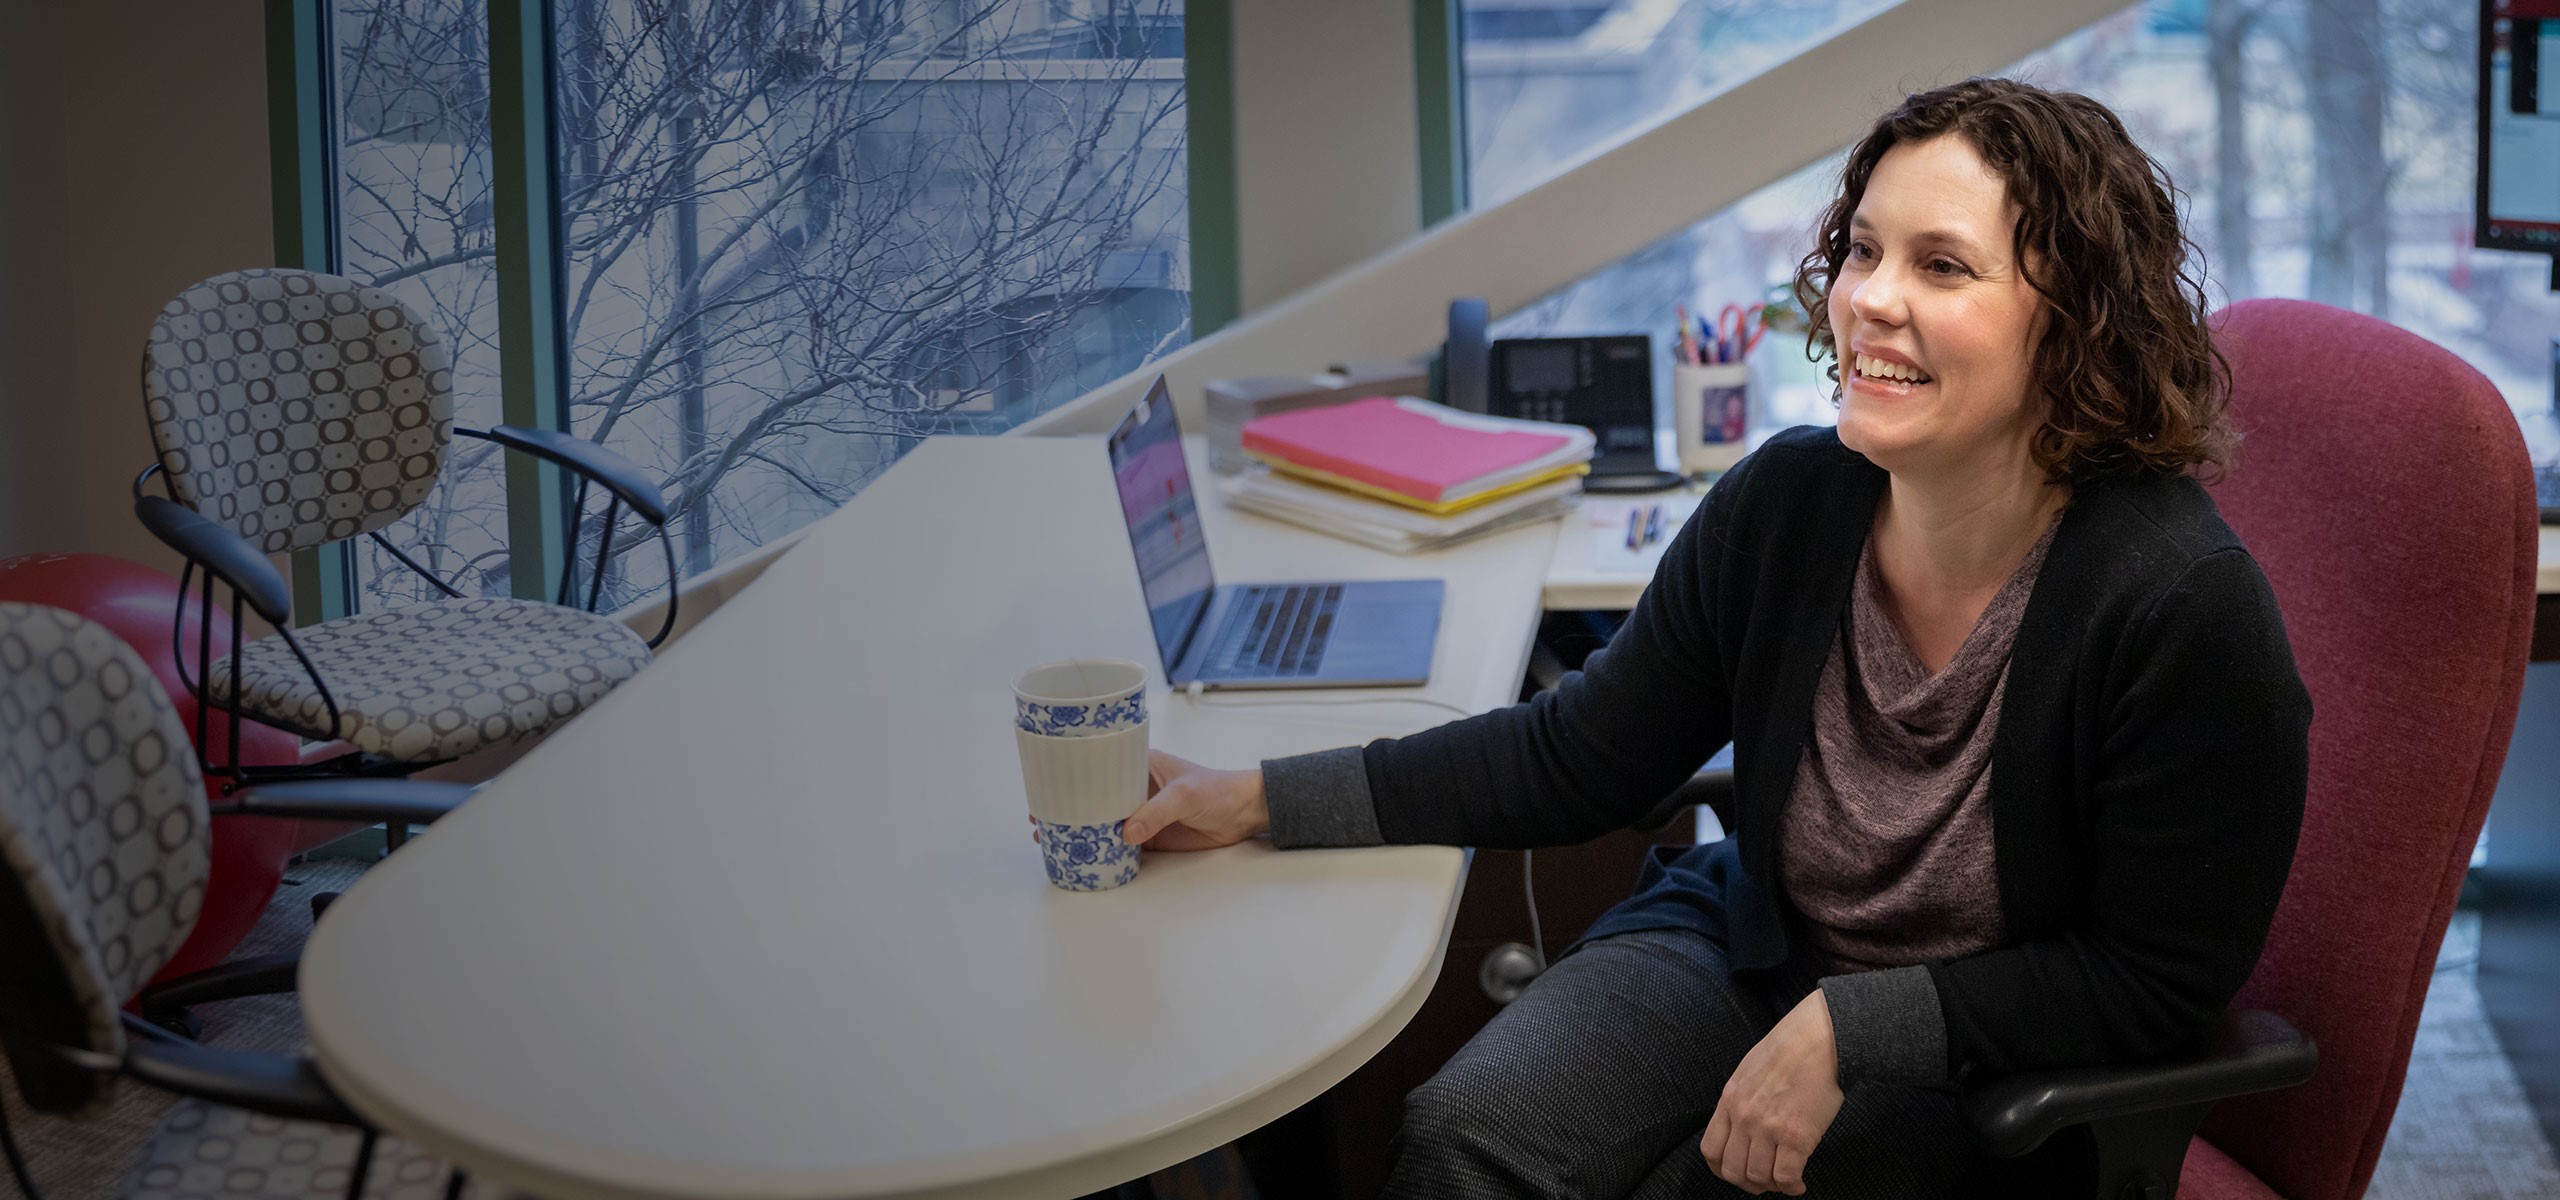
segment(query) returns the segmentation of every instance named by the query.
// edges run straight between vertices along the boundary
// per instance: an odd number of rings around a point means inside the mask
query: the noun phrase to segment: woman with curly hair
[[[2268,583],[2201,486],[2230,455],[2226,381],[2165,174],[2099,102],[2006,80],[1980,79],[1909,96],[1854,147],[1795,284],[1813,319],[1807,352],[1834,358],[1839,424],[1781,432],[1719,481],[1608,648],[1536,700],[1403,738],[1219,772],[1158,754],[1155,791],[1122,832],[1156,850],[1200,849],[1266,833],[1281,847],[1419,843],[1526,848],[1574,843],[1633,823],[1729,741],[1734,747],[1734,836],[1649,865],[1640,885],[1407,1101],[1390,1196],[1980,1195],[1996,1173],[1955,1103],[1969,1076],[2162,1059],[2195,1050],[2255,965],[2287,876],[2305,802],[2309,708]]]

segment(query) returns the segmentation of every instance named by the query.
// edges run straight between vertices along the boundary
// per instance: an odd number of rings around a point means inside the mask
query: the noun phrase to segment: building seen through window
[[[927,435],[1001,430],[1184,343],[1188,324],[1179,5],[1174,0],[949,4],[735,4],[560,0],[558,31],[571,426],[668,479],[682,570],[697,573],[825,514]],[[619,558],[609,591],[645,594],[659,563],[641,547]]]
[[[1003,430],[1186,343],[1190,326],[1180,0],[1002,0],[992,3],[658,0],[554,0],[555,96],[570,425],[664,480],[681,572],[698,574],[828,513],[926,436]],[[458,338],[464,422],[498,421],[485,0],[338,0],[348,273],[438,288],[432,316]],[[464,442],[436,498],[413,519],[414,554],[480,592],[508,589],[503,476],[485,447]],[[628,515],[612,536],[605,605],[651,595],[664,574],[659,550]],[[407,597],[395,570],[367,572],[381,599]],[[391,54],[386,47],[433,36],[444,55]],[[591,557],[602,531],[588,520],[577,554]]]

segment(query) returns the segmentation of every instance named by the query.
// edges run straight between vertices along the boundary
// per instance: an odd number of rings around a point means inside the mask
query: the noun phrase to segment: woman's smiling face
[[[2029,402],[2034,358],[2047,318],[2012,249],[2016,215],[2003,183],[1964,139],[1951,135],[1893,146],[1876,163],[1851,222],[1849,252],[1831,284],[1827,303],[1844,385],[1838,425],[1842,443],[1889,471],[1981,470],[2011,461],[2026,464],[2028,442],[2042,419],[2044,404]]]

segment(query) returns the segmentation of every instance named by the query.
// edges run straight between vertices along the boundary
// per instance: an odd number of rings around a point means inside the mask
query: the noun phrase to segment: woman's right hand
[[[1149,751],[1150,794],[1145,803],[1122,824],[1123,839],[1151,850],[1184,851],[1209,849],[1237,843],[1267,831],[1270,825],[1261,770],[1214,770],[1164,752]]]

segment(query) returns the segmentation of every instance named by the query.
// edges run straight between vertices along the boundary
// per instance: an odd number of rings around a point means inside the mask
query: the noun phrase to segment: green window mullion
[[[272,205],[275,261],[279,266],[338,273],[334,141],[328,125],[333,103],[326,0],[265,0]],[[352,541],[292,554],[292,606],[298,624],[311,625],[356,611]]]
[[[502,417],[511,425],[567,432],[567,355],[560,290],[563,272],[558,221],[557,127],[552,111],[554,88],[551,5],[545,0],[489,0],[490,98],[500,326]],[[512,592],[518,598],[541,599],[550,596],[566,555],[567,495],[560,469],[524,454],[508,454],[505,462]]]
[[[1186,143],[1191,272],[1191,338],[1198,341],[1241,315],[1240,254],[1231,0],[1184,0]]]
[[[1461,37],[1463,0],[1414,0],[1413,14],[1422,227],[1427,228],[1466,209],[1468,196]]]

